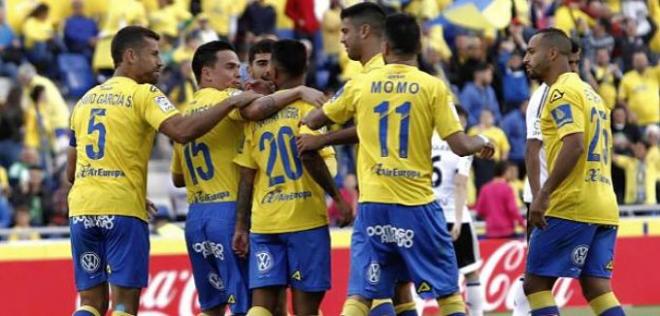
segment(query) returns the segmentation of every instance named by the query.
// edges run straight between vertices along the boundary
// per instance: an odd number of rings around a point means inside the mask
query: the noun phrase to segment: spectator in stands
[[[339,57],[342,49],[340,46],[341,20],[340,16],[341,10],[340,0],[332,0],[330,4],[330,9],[324,12],[322,23],[323,46],[326,59],[325,60],[325,67],[329,73],[329,77],[327,85],[329,89],[336,90],[339,86],[339,75],[341,71],[339,63]]]
[[[64,38],[64,42],[69,52],[84,55],[90,62],[98,39],[99,30],[96,21],[84,15],[84,4],[82,0],[74,0],[72,3],[73,14],[66,20],[63,34]]]
[[[518,109],[523,101],[527,101],[530,95],[529,85],[525,69],[523,69],[522,58],[523,53],[519,50],[515,50],[510,53],[502,52],[499,59],[500,71],[502,74],[502,88],[504,103],[504,113],[507,113],[512,110]]]
[[[320,29],[320,24],[316,17],[314,9],[315,7],[315,0],[286,0],[285,13],[294,23],[293,31],[295,39],[307,39],[312,45],[311,57],[310,58],[313,62],[313,64],[308,65],[308,71],[315,67],[316,59],[318,54],[317,49],[321,48],[320,45],[322,45],[319,31]],[[315,78],[311,78],[307,76],[308,85],[310,80],[315,82]]]
[[[174,104],[177,109],[181,112],[193,99],[193,95],[196,89],[195,81],[190,60],[185,60],[180,63],[179,68],[180,73],[182,78],[173,88],[169,94],[169,98]]]
[[[35,240],[39,240],[40,236],[38,232],[33,231],[31,225],[31,217],[29,209],[26,204],[20,204],[15,208],[14,221],[14,226],[9,234],[8,241]]]
[[[24,147],[21,153],[20,160],[12,164],[8,171],[9,181],[11,186],[20,192],[24,192],[28,190],[29,181],[30,175],[29,169],[34,166],[38,166],[39,162],[39,158],[38,153],[34,148]]]
[[[525,159],[526,133],[525,118],[527,106],[527,101],[521,102],[518,110],[512,111],[503,118],[501,126],[502,129],[506,135],[511,149],[507,159],[517,166],[523,177],[525,174]]]
[[[608,108],[613,108],[617,101],[617,90],[616,88],[623,75],[618,66],[618,65],[610,62],[610,51],[606,48],[600,48],[596,50],[595,59],[596,63],[587,69],[594,81],[590,83],[602,98]],[[584,59],[586,64],[588,59]]]
[[[473,127],[468,130],[468,135],[472,136],[481,134],[489,138],[492,142],[495,148],[495,152],[492,159],[483,159],[475,157],[473,165],[474,165],[475,175],[475,186],[478,192],[481,189],[482,185],[491,180],[494,175],[494,166],[497,161],[502,160],[507,160],[510,146],[505,133],[501,129],[494,125],[494,120],[492,112],[488,109],[485,109],[481,112],[479,124]]]
[[[175,43],[179,34],[180,27],[183,23],[192,18],[191,13],[183,8],[172,0],[158,0],[158,9],[147,14],[151,29],[163,36],[166,43],[171,44]]]
[[[11,87],[4,103],[0,103],[0,167],[9,168],[15,162],[19,160],[22,146],[22,130],[24,121],[22,108],[21,104],[22,94],[20,87],[16,85]]]
[[[357,210],[358,193],[357,188],[357,177],[353,174],[347,174],[343,180],[343,185],[341,189],[340,188],[340,193],[346,202],[350,204],[353,208],[353,210]],[[333,200],[330,205],[328,209],[328,216],[331,226],[338,226],[338,221],[339,223],[341,217],[335,201]]]
[[[242,1],[232,1],[202,0],[201,3],[202,12],[208,17],[211,26],[222,40],[233,42],[237,29],[237,23],[238,17],[243,10],[243,5]]]
[[[0,228],[7,228],[11,223],[11,219],[13,211],[9,203],[8,198],[11,192],[11,188],[9,184],[7,172],[4,167],[0,166]]]
[[[657,204],[655,187],[659,172],[658,168],[660,157],[657,150],[649,151],[652,147],[642,142],[631,145],[635,157],[631,157],[615,154],[613,158],[614,163],[625,170],[626,180],[626,186],[624,203],[628,204]]]
[[[633,156],[632,145],[641,141],[641,134],[638,126],[633,123],[628,122],[626,107],[618,106],[611,111],[611,125],[613,149],[613,154]],[[612,181],[617,199],[618,203],[624,203],[625,192],[626,188],[626,179],[625,170],[616,164],[612,164]]]
[[[554,24],[554,17],[557,5],[561,2],[556,1],[540,0],[532,0],[530,7],[530,13],[532,26],[537,29],[542,29],[550,27]]]
[[[199,37],[197,32],[191,32],[186,34],[184,38],[184,44],[179,46],[174,52],[172,57],[172,61],[177,64],[181,64],[184,61],[188,60],[192,60],[193,55],[195,51],[201,44]]]
[[[6,17],[4,8],[0,6],[0,76],[4,76],[12,78],[16,78],[17,66],[22,61],[22,54],[20,50],[20,42],[10,27],[5,21]]]
[[[651,29],[645,36],[639,36],[637,33],[637,20],[630,18],[626,18],[624,21],[624,33],[616,39],[615,46],[615,52],[622,62],[623,68],[623,72],[628,72],[634,68],[633,56],[638,52],[643,52],[646,54],[648,50],[648,45],[657,30],[657,26],[653,20],[649,18]]]
[[[241,18],[240,22],[247,32],[247,42],[250,43],[252,38],[265,34],[275,34],[276,14],[274,7],[264,0],[255,0],[248,5]]]
[[[26,204],[29,210],[32,224],[36,226],[40,226],[46,224],[46,220],[53,214],[52,195],[45,186],[45,180],[46,176],[44,170],[38,166],[31,166],[29,169],[29,178],[26,190],[21,190],[12,195],[12,200],[17,204]]]
[[[22,29],[22,33],[24,37],[24,43],[28,59],[31,63],[35,64],[40,73],[48,74],[54,77],[57,73],[55,66],[55,55],[59,48],[58,41],[52,21],[49,18],[50,9],[47,4],[41,3],[33,10],[23,25]]]
[[[642,50],[638,50],[633,56],[634,69],[626,73],[622,79],[619,88],[619,101],[628,108],[631,121],[635,122],[642,127],[651,124],[656,124],[660,123],[660,98],[658,93],[659,89],[659,74],[660,68],[654,67],[648,67],[648,61],[646,53]]]
[[[202,44],[204,44],[213,41],[219,40],[218,35],[214,29],[212,29],[209,23],[208,17],[205,13],[201,13],[195,18],[197,19],[199,36]]]
[[[524,227],[525,224],[519,209],[516,205],[516,199],[515,194],[511,187],[507,182],[505,177],[509,164],[505,161],[500,161],[495,166],[495,178],[486,184],[484,186],[479,194],[475,209],[478,215],[486,221],[486,238],[511,238],[516,236],[515,230],[516,224]]]
[[[615,43],[614,37],[607,33],[607,28],[609,25],[609,21],[605,19],[597,19],[593,27],[587,35],[586,40],[583,46],[583,55],[585,59],[594,60],[596,55],[597,51],[603,49],[607,51],[608,55],[613,51]]]
[[[495,91],[491,85],[493,80],[493,73],[489,64],[484,63],[480,63],[475,66],[473,74],[474,80],[466,84],[463,88],[459,96],[460,103],[469,112],[468,127],[477,124],[479,115],[485,110],[489,110],[494,116],[496,122],[501,122],[501,117],[500,108],[495,93]]]
[[[463,34],[456,36],[455,41],[456,52],[451,57],[450,61],[446,67],[446,73],[449,81],[460,89],[462,89],[466,83],[475,80],[474,76],[475,68],[482,66],[485,61],[485,57],[481,39],[475,36],[469,36]],[[478,115],[478,113],[474,114],[470,113],[472,115]],[[469,121],[467,126],[471,125]]]

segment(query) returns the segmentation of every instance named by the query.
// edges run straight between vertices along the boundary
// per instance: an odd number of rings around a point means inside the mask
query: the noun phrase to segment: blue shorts
[[[458,271],[456,258],[451,237],[450,237],[441,207],[435,202],[420,206],[406,206],[394,204],[368,203],[360,203],[352,237],[351,248],[351,264],[348,294],[361,296],[370,299],[393,298],[395,283],[414,282],[418,294],[426,299],[443,297],[458,292]]]
[[[274,286],[285,286],[289,285],[293,288],[306,292],[320,292],[328,290],[331,282],[330,251],[330,236],[328,226],[302,231],[286,233],[268,234],[250,233],[250,257],[249,261],[250,273],[250,289]]]
[[[617,230],[616,226],[609,226],[573,221],[557,218],[547,217],[547,227],[543,230],[535,228],[532,232],[529,242],[527,265],[527,272],[534,275],[550,277],[563,277],[578,278],[582,276],[587,276],[603,278],[611,278],[615,244]]]
[[[70,222],[71,244],[76,288],[80,291],[87,290],[105,282],[117,286],[129,288],[143,288],[147,286],[150,242],[148,224],[142,220],[135,217],[125,216],[102,216],[88,215],[72,217]]]
[[[233,314],[246,314],[250,304],[250,294],[247,287],[247,261],[236,256],[232,250],[232,241],[235,225],[236,202],[223,202],[215,203],[191,204],[188,213],[185,230],[186,243],[190,260],[201,309],[206,311],[219,305],[228,304]]]

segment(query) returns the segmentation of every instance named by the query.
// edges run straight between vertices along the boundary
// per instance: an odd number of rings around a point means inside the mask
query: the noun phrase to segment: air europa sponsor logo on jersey
[[[383,167],[383,164],[379,163],[379,164],[374,165],[371,169],[375,174],[381,176],[396,177],[417,178],[421,177],[421,173],[419,171],[394,168],[391,169]]]
[[[194,193],[193,199],[193,203],[200,203],[217,201],[224,200],[224,199],[229,197],[230,195],[231,194],[227,191],[218,192],[214,193],[207,193],[200,191],[198,191]]]
[[[282,192],[281,188],[277,189],[269,192],[262,198],[261,203],[266,204],[277,202],[311,198],[313,193],[310,191],[306,191],[286,193]]]
[[[76,178],[95,177],[109,177],[113,178],[126,177],[125,173],[121,170],[110,170],[102,168],[94,168],[89,165],[85,166],[79,165],[81,167],[76,174]]]

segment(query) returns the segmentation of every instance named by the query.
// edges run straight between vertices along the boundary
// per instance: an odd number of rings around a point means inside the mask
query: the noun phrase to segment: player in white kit
[[[469,310],[469,315],[476,316],[483,316],[484,294],[479,277],[479,269],[482,262],[479,252],[478,240],[466,204],[468,178],[474,156],[461,157],[452,152],[447,142],[442,140],[435,134],[432,140],[432,155],[433,169],[432,184],[435,195],[443,211],[449,231],[452,237],[460,274],[465,275],[467,296],[466,304]],[[467,122],[467,112],[457,105],[457,112],[464,129]]]

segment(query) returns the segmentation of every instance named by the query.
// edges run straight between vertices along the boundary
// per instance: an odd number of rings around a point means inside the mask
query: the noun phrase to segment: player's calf
[[[604,316],[620,316],[625,314],[618,300],[612,291],[611,286],[610,279],[594,277],[581,277],[580,282],[585,299],[589,302],[589,304],[595,315]]]
[[[95,315],[93,316],[105,315],[108,308],[109,302],[108,284],[104,282],[92,288],[85,290],[79,292],[80,296],[80,307],[74,312],[73,316],[82,316]]]
[[[293,309],[295,315],[318,315],[320,306],[326,291],[318,292],[306,292],[296,289],[292,289],[293,303]]]

